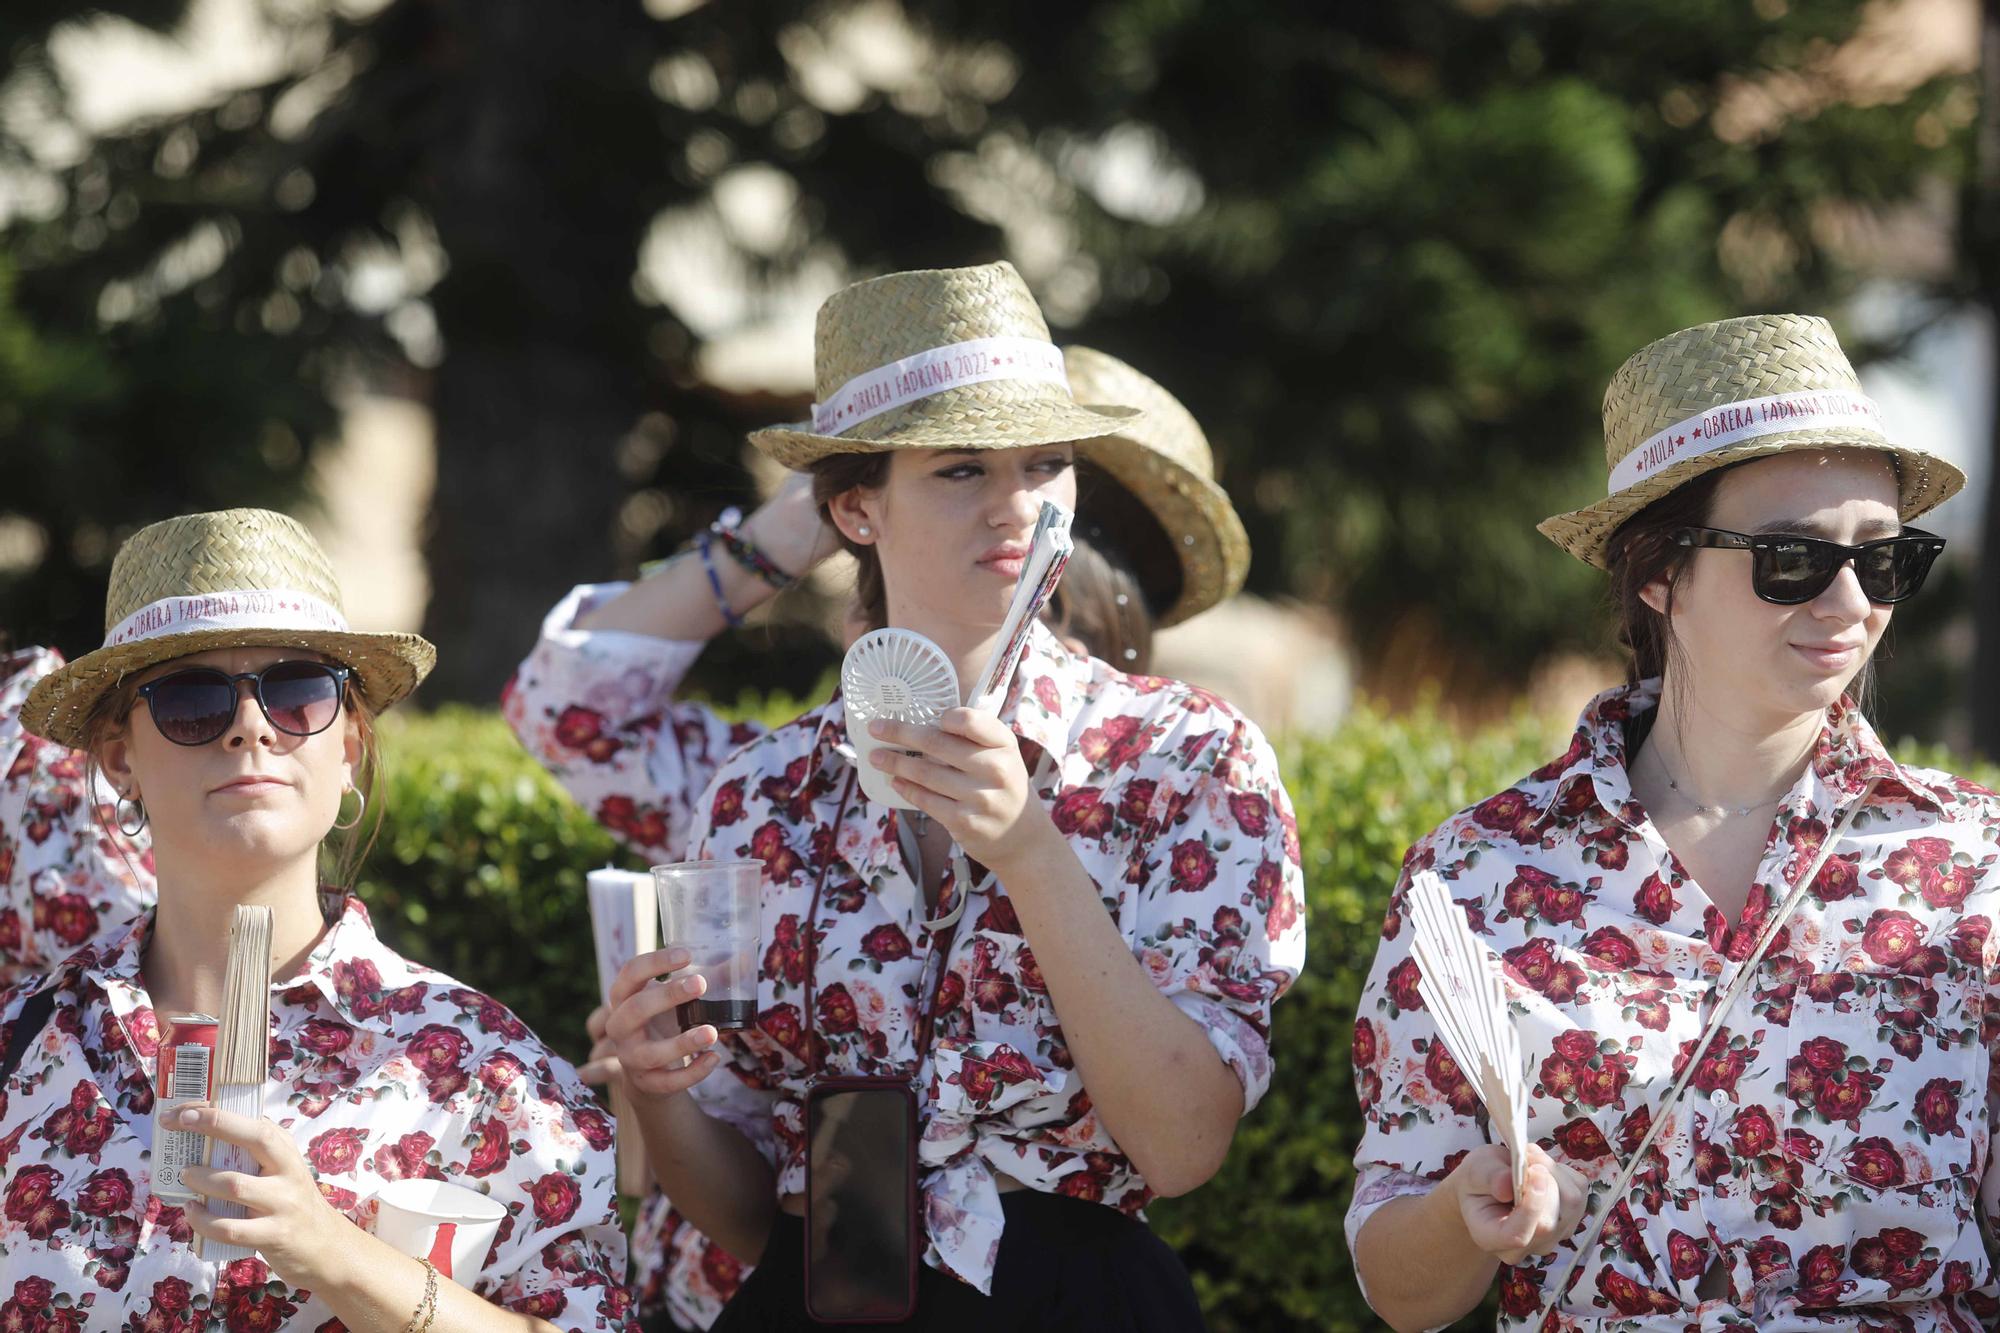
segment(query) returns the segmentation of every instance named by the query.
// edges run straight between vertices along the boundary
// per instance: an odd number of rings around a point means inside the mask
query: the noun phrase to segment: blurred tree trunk
[[[1971,268],[1977,299],[2000,329],[2000,0],[1982,0],[1982,106],[1975,160],[1968,189],[1963,246]],[[1976,633],[1973,669],[1969,678],[1973,747],[1988,759],[2000,757],[2000,691],[1993,687],[2000,678],[2000,501],[2000,415],[1996,411],[1992,418],[1988,468],[1989,487],[1986,495],[1979,558],[1980,571],[1971,594]],[[2000,392],[2000,351],[1996,353],[1992,392]]]
[[[451,269],[430,295],[445,347],[434,390],[438,456],[437,484],[426,548],[432,587],[424,631],[441,649],[426,700],[490,703],[532,640],[534,617],[566,591],[577,571],[609,571],[620,485],[614,451],[644,403],[643,333],[631,295],[634,258],[650,214],[648,180],[662,169],[647,135],[632,133],[631,108],[646,98],[648,18],[638,4],[548,7],[533,0],[430,0],[437,19],[437,73],[457,94],[440,100],[451,123],[431,129],[429,209]]]

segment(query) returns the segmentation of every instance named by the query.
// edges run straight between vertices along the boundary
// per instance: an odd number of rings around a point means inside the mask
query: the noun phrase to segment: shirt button
[[[1720,1089],[1716,1089],[1710,1093],[1711,1103],[1719,1110],[1726,1110],[1729,1105],[1729,1097],[1727,1091]]]

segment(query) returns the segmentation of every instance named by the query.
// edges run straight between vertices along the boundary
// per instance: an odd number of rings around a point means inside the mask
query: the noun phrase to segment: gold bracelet
[[[435,1319],[438,1284],[437,1270],[429,1259],[422,1259],[422,1263],[426,1271],[426,1286],[422,1299],[404,1329],[404,1333],[428,1333]]]

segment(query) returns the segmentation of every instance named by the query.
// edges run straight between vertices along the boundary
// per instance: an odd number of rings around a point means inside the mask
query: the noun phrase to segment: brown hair
[[[857,567],[854,598],[865,625],[870,632],[887,626],[886,595],[879,553],[871,546],[852,542],[831,523],[829,508],[832,500],[854,488],[880,489],[886,481],[891,457],[888,451],[833,454],[814,461],[810,467],[813,483],[813,497],[829,527],[835,531],[843,548],[855,557]]]
[[[1101,546],[1077,534],[1071,559],[1052,597],[1046,618],[1056,634],[1080,640],[1091,654],[1125,673],[1146,674],[1151,668],[1153,621],[1137,576],[1112,546]]]
[[[1610,596],[1617,620],[1619,644],[1626,650],[1628,682],[1675,676],[1675,688],[1685,675],[1669,671],[1681,652],[1670,622],[1675,592],[1692,561],[1695,549],[1676,545],[1672,535],[1682,528],[1708,526],[1720,480],[1739,463],[1705,472],[1645,507],[1611,534],[1607,547]],[[1874,696],[1874,664],[1872,655],[1849,685],[1847,694],[1865,711]],[[1666,611],[1655,611],[1642,597],[1643,590],[1658,579],[1667,585]]]
[[[1618,624],[1618,641],[1627,653],[1627,682],[1667,676],[1669,664],[1679,654],[1670,621],[1675,592],[1692,561],[1693,549],[1677,545],[1672,537],[1680,528],[1706,526],[1718,484],[1727,468],[1704,473],[1650,504],[1618,528],[1607,542],[1607,567],[1610,577],[1610,594]],[[1643,590],[1661,579],[1668,586],[1665,611],[1657,611],[1644,600]]]
[[[383,807],[372,799],[380,780],[381,762],[374,712],[351,681],[342,703],[359,727],[362,755],[355,777],[355,787],[366,803],[363,815],[351,829],[338,830],[322,842],[321,880],[327,885],[351,892],[359,872],[379,834],[383,820]],[[85,721],[86,792],[95,792],[102,769],[100,757],[105,746],[120,736],[129,724],[140,682],[136,675],[128,675],[98,699]],[[123,833],[101,805],[93,804],[93,815],[112,843],[132,863]]]

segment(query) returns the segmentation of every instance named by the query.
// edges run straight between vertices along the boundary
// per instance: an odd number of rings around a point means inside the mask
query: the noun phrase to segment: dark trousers
[[[1022,1189],[1001,1196],[1006,1217],[990,1297],[927,1265],[920,1267],[917,1314],[893,1327],[949,1333],[1010,1333],[1023,1329],[1101,1333],[1204,1333],[1205,1325],[1190,1281],[1177,1256],[1142,1223],[1105,1206]],[[818,1327],[804,1312],[804,1227],[799,1219],[780,1213],[762,1259],[714,1325],[712,1333],[756,1333]]]

